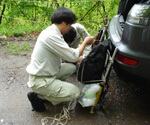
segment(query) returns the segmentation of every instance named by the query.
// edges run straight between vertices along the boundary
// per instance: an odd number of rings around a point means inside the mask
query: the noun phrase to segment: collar
[[[60,31],[58,27],[54,24],[53,25],[52,23],[51,28],[55,30],[58,34],[59,35],[60,35],[62,39],[63,37],[63,36]]]

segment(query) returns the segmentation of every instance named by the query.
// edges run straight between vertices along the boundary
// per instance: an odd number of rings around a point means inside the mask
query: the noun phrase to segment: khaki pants
[[[56,76],[50,77],[41,77],[30,75],[29,76],[29,82],[33,82],[34,84],[34,86],[32,88],[33,91],[41,96],[42,96],[47,100],[49,101],[54,105],[58,104],[63,102],[70,101],[79,97],[80,93],[80,92],[79,88],[72,84],[61,80],[64,80],[69,76],[74,73],[76,69],[75,65],[68,63],[62,63],[60,70],[60,71]]]

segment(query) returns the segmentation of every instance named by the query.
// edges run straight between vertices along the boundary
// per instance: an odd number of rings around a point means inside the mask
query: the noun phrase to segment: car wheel
[[[117,62],[116,64],[115,62],[113,66],[116,73],[119,78],[127,82],[140,83],[143,81],[145,81],[147,80],[138,76],[136,76],[130,73],[126,72],[119,68],[119,66],[117,66]]]

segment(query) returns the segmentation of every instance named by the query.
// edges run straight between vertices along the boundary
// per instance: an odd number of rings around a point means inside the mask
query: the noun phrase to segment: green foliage
[[[23,35],[30,34],[32,32],[41,31],[46,28],[49,24],[47,23],[45,24],[37,22],[29,22],[27,23],[26,21],[22,21],[14,20],[13,22],[5,23],[7,24],[2,24],[0,27],[0,35],[5,35],[9,37],[14,36],[16,37],[21,36],[25,36]]]
[[[2,24],[0,24],[0,35],[13,36],[23,36],[27,34],[29,34],[34,31],[41,31],[51,24],[50,19],[51,19],[51,15],[56,8],[63,6],[71,9],[76,15],[78,19],[77,22],[83,24],[90,34],[93,35],[97,32],[100,27],[100,25],[103,26],[105,25],[104,20],[104,19],[107,13],[108,17],[109,21],[117,12],[119,0],[94,0],[96,1],[88,0],[10,0],[12,1],[6,0],[1,0],[0,5],[0,14],[2,14],[2,8],[5,3],[6,7],[4,14],[5,15],[0,15],[1,16],[2,16]]]
[[[17,37],[21,36],[30,37],[32,33],[40,32],[51,24],[50,19],[51,21],[51,16],[54,10],[55,10],[59,7],[63,6],[67,8],[70,8],[76,15],[78,19],[77,22],[80,23],[85,26],[85,27],[89,33],[93,36],[96,34],[100,27],[102,27],[107,24],[110,19],[117,13],[118,5],[120,0],[68,0],[0,0],[0,36],[3,35],[10,37],[14,36]],[[17,55],[26,55],[27,51],[31,49],[31,47],[27,41],[26,41],[22,43],[16,42],[0,41],[0,47],[5,45],[5,52]],[[106,14],[107,16],[107,23],[103,20],[106,19]]]

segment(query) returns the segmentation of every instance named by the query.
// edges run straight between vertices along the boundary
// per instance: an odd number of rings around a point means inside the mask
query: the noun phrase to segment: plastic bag
[[[78,100],[78,101],[82,106],[83,107],[89,107],[94,105],[96,98],[96,94],[99,90],[100,89],[100,85],[98,83],[94,83],[92,84],[82,84],[80,87],[81,91],[81,95]]]

